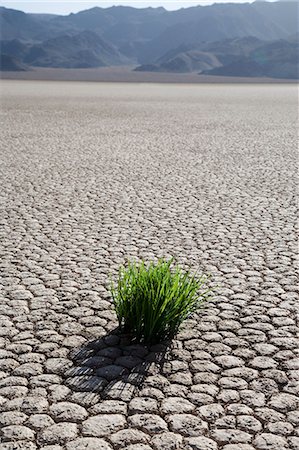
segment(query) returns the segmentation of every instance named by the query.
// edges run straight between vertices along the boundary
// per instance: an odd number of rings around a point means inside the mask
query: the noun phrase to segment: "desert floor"
[[[144,72],[134,71],[134,66],[113,66],[111,67],[90,68],[82,69],[48,68],[31,67],[29,71],[0,71],[0,78],[14,80],[24,80],[81,81],[119,82],[148,83],[243,83],[260,83],[283,83],[294,84],[299,80],[288,80],[260,77],[237,77],[206,75],[200,75],[197,73],[174,73],[152,72]]]
[[[297,255],[295,190],[297,165],[297,87],[288,85],[179,85],[13,81],[1,81],[1,237],[0,364],[1,450],[151,450],[268,450],[294,449],[299,447],[299,350],[296,320],[298,309],[298,282],[295,265]],[[117,325],[108,288],[110,273],[114,278],[118,266],[129,258],[153,259],[160,256],[173,256],[181,263],[212,275],[218,291],[205,308],[187,322],[171,345],[148,348],[121,340],[112,332]]]

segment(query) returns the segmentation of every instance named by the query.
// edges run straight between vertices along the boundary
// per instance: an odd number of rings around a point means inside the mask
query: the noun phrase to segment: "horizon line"
[[[204,7],[216,5],[239,4],[241,5],[250,4],[257,2],[274,3],[282,1],[280,0],[219,0],[186,0],[187,5],[185,6],[182,4],[175,9],[171,8],[175,3],[181,3],[175,0],[166,1],[164,5],[161,4],[164,0],[152,0],[147,2],[146,0],[130,0],[122,2],[114,2],[110,0],[76,0],[71,2],[67,1],[64,2],[60,0],[52,0],[49,2],[43,2],[43,5],[37,0],[32,0],[28,2],[16,1],[8,1],[0,2],[0,7],[20,11],[29,14],[40,14],[59,15],[66,16],[71,14],[75,14],[95,8],[104,9],[102,10],[120,7],[138,9],[163,9],[166,11],[172,12],[197,7]],[[71,8],[75,4],[82,4],[82,9],[74,11],[61,11],[53,12],[47,11],[47,4],[51,5],[55,4]],[[29,4],[34,4],[45,7],[46,12],[40,11],[30,11],[25,7]],[[90,7],[84,8],[84,3]],[[145,3],[152,3],[152,5],[145,5]],[[297,2],[298,0],[288,0]],[[15,8],[13,4],[17,4]],[[94,7],[90,5],[94,3]],[[109,3],[109,6],[104,5]],[[171,7],[169,10],[167,6]]]

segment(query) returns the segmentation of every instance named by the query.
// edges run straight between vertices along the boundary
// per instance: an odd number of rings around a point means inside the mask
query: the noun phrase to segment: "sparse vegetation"
[[[127,266],[119,268],[118,280],[116,285],[112,283],[111,290],[120,327],[123,332],[129,334],[139,342],[150,343],[156,343],[174,336],[177,332],[182,322],[193,312],[200,307],[210,294],[210,289],[204,287],[209,276],[204,275],[198,276],[182,269],[177,265],[173,266],[173,259],[167,260],[161,259],[156,263],[152,262],[147,265],[143,262],[138,263],[129,262]]]

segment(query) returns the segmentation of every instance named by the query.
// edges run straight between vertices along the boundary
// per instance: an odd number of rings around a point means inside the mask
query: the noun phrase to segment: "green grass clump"
[[[119,269],[117,285],[111,284],[111,291],[121,331],[130,334],[137,342],[150,343],[156,343],[173,337],[177,332],[182,322],[208,298],[210,289],[201,290],[209,277],[204,275],[199,277],[183,270],[178,266],[172,267],[173,260],[160,259],[157,263],[152,262],[147,265],[143,262],[138,263],[129,262],[127,266]]]

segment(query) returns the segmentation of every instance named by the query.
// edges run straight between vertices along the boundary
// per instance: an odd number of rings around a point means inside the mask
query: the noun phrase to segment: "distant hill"
[[[225,76],[252,77],[267,77],[293,79],[298,79],[298,60],[299,48],[297,36],[292,36],[288,39],[282,39],[270,42],[266,42],[259,39],[250,37],[204,43],[199,44],[196,49],[191,49],[187,46],[172,50],[161,57],[153,64],[137,66],[136,71],[167,72],[192,72],[197,71],[205,74]]]
[[[44,29],[43,21],[21,11],[0,7],[0,21],[1,39],[5,40],[16,39],[22,39],[27,41],[34,40],[38,34],[42,33]]]
[[[24,71],[28,70],[28,67],[23,64],[19,61],[11,56],[4,54],[0,53],[0,66],[2,71]]]
[[[16,10],[0,7],[1,53],[25,65],[38,67],[80,68],[119,65],[138,66],[136,70],[145,70],[171,72],[179,72],[238,71],[254,62],[251,72],[254,73],[260,65],[259,57],[250,53],[265,45],[263,57],[269,58],[268,66],[262,64],[263,70],[273,74],[285,72],[290,75],[296,73],[294,69],[298,58],[289,46],[289,37],[293,35],[294,43],[298,42],[298,27],[297,21],[298,3],[292,1],[268,2],[258,1],[240,4],[231,3],[183,8],[176,11],[168,11],[163,8],[137,8],[122,6],[106,8],[95,7],[87,10],[65,16],[50,14],[28,14]],[[273,49],[266,44],[275,43]],[[284,67],[279,68],[279,60]],[[288,44],[281,44],[287,40]]]
[[[13,39],[11,40],[6,40],[0,41],[1,53],[12,56],[13,57],[22,60],[25,56],[27,52],[30,47],[31,46],[17,39]]]
[[[84,31],[74,35],[62,35],[45,41],[41,43],[32,44],[24,43],[16,39],[9,41],[2,41],[1,46],[3,52],[8,53],[14,57],[22,58],[23,62],[31,66],[50,67],[80,68],[97,67],[124,64],[128,62],[127,58],[119,53],[117,49],[111,44],[106,42],[95,33],[91,31]]]
[[[222,66],[222,65],[216,56],[211,53],[201,51],[197,49],[192,49],[194,50],[190,50],[177,53],[174,57],[169,58],[159,64],[141,65],[134,69],[136,71],[165,72],[179,73],[198,72],[202,72],[210,70],[214,68]]]
[[[216,41],[238,37],[252,36],[264,40],[274,40],[287,37],[290,34],[296,33],[298,28],[297,19],[297,5],[291,2],[277,3],[260,2],[262,3],[244,4],[215,4],[210,6],[187,8],[184,13],[184,20],[180,20],[169,26],[161,33],[152,40],[143,44],[138,54],[139,61],[143,63],[153,62],[168,51],[183,44],[193,44],[205,41]],[[175,12],[177,19],[180,15],[180,10]]]
[[[136,68],[137,71],[170,72],[204,72],[221,67],[225,64],[229,63],[241,57],[246,57],[255,49],[265,43],[259,39],[251,37],[245,37],[213,42],[202,42],[195,46],[191,45],[187,46],[183,45],[169,51],[157,60],[154,64],[148,65],[142,65]]]
[[[298,40],[295,42],[291,40],[280,40],[268,43],[267,43],[253,50],[247,57],[241,56],[233,61],[224,64],[223,66],[215,68],[208,72],[209,74],[214,75],[231,76],[266,77],[292,79],[298,79],[299,72],[298,59],[299,49]]]

